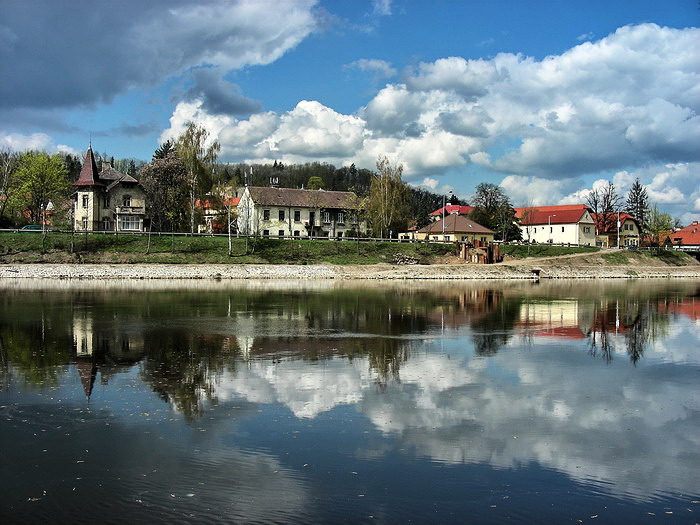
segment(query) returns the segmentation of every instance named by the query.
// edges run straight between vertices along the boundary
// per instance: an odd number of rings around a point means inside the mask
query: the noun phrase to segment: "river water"
[[[700,281],[555,282],[350,284],[330,282],[91,282],[7,280],[0,283],[0,518],[2,522],[263,523],[579,523],[696,523],[700,521]]]

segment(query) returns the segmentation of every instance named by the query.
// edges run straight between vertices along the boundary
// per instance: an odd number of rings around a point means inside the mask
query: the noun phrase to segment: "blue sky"
[[[0,9],[0,139],[0,147],[84,152],[91,135],[94,149],[111,155],[149,160],[159,143],[180,133],[188,120],[205,125],[222,146],[220,160],[235,162],[323,162],[372,168],[379,154],[404,165],[406,181],[440,193],[452,190],[467,199],[480,181],[500,183],[516,204],[549,204],[583,202],[588,191],[610,179],[623,194],[638,176],[655,204],[686,222],[700,218],[700,8],[695,0],[568,1],[258,0],[224,2],[107,0],[3,0]]]

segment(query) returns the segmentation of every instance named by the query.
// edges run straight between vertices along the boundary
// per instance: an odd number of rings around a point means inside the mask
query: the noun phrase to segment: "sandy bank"
[[[468,265],[464,264],[414,265],[408,266],[380,265],[349,265],[345,266],[325,265],[222,265],[108,264],[12,264],[0,265],[0,278],[81,279],[300,279],[428,280],[484,280],[505,279],[518,280],[535,278],[537,270],[541,279],[556,279],[663,278],[700,278],[700,266],[673,267],[669,266],[650,267],[630,266],[548,266],[533,264]]]

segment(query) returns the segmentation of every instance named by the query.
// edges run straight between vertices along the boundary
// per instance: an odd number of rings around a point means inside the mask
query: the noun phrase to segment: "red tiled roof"
[[[104,184],[99,181],[99,174],[92,149],[89,147],[86,153],[78,180],[74,184],[74,186],[104,186]]]
[[[678,230],[669,234],[669,237],[674,244],[691,245],[700,245],[700,223],[697,221],[693,221],[693,223],[686,227]]]
[[[444,207],[442,207],[430,213],[431,216],[442,216],[444,208],[445,215],[454,214],[467,215],[474,210],[474,207],[470,206],[448,204]]]
[[[620,223],[620,228],[626,221],[630,220],[634,222],[639,229],[639,224],[633,216],[625,212],[621,212],[619,215]],[[608,215],[610,219],[611,223],[610,227],[607,231],[603,232],[602,231],[599,233],[605,233],[616,232],[617,213],[612,213]],[[599,214],[591,213],[592,217],[596,223],[598,229],[602,230],[604,225],[600,224],[603,220],[603,214]]]
[[[493,234],[493,231],[463,216],[455,214],[452,214],[445,217],[444,222],[445,225],[444,232],[452,234],[463,233],[478,233]],[[443,232],[443,219],[432,223],[418,231],[418,233],[426,233],[430,234],[441,233]]]
[[[198,199],[195,202],[195,206],[198,208],[211,209],[215,207],[211,201],[205,199],[203,203]],[[224,199],[224,206],[237,206],[240,201],[240,197],[234,197],[232,198],[228,198]]]
[[[562,205],[560,206],[549,206],[525,207],[515,208],[517,218],[521,219],[521,224],[528,225],[559,224],[572,224],[580,222],[588,209],[586,205]]]

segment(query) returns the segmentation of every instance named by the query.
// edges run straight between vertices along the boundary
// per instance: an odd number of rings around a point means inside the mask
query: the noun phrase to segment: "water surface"
[[[700,282],[667,280],[614,282],[369,284],[265,282],[53,282],[10,280],[0,283],[0,490],[0,517],[3,521],[200,522],[370,523],[639,522],[700,522]]]

